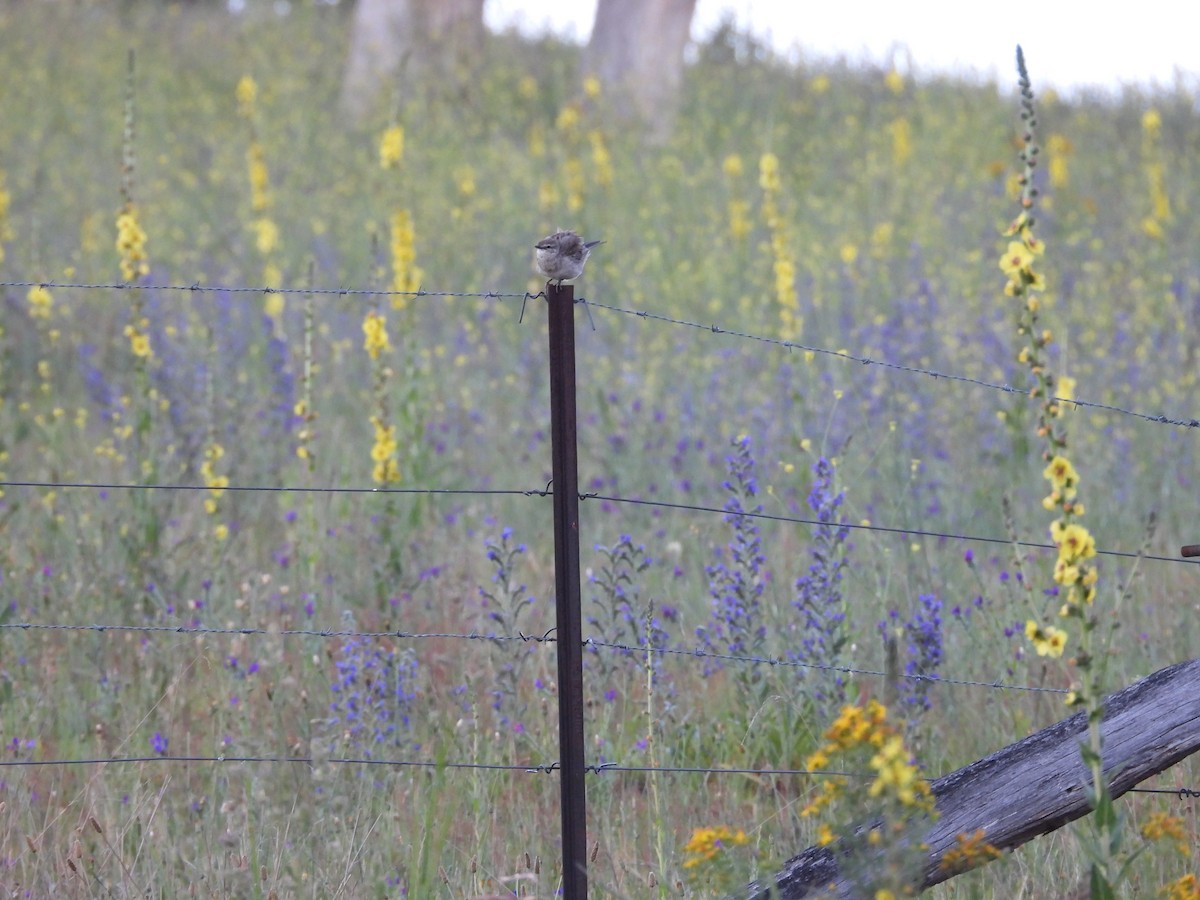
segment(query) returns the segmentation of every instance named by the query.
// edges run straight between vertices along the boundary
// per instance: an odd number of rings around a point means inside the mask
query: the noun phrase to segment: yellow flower
[[[1010,241],[1006,250],[1000,259],[999,266],[1010,278],[1029,268],[1032,263],[1033,254],[1023,241]]]
[[[1059,377],[1058,395],[1060,399],[1069,401],[1074,399],[1076,385],[1077,383],[1075,378],[1064,375]]]
[[[1049,481],[1056,490],[1062,490],[1075,484],[1078,480],[1078,474],[1069,460],[1061,455],[1055,455],[1043,471],[1043,477]]]
[[[1168,900],[1200,900],[1200,882],[1195,874],[1188,873],[1165,887],[1165,895]]]
[[[601,95],[602,87],[600,80],[594,75],[590,75],[584,78],[583,85],[584,94],[590,99],[596,100]]]
[[[1080,579],[1080,573],[1078,567],[1067,563],[1064,559],[1060,558],[1056,562],[1054,573],[1054,581],[1059,584],[1068,585],[1077,583]]]
[[[902,166],[911,155],[912,151],[911,129],[907,120],[901,117],[893,121],[888,127],[892,140],[893,161],[896,166]]]
[[[379,157],[381,166],[385,171],[399,166],[402,160],[404,151],[404,132],[400,124],[394,124],[383,132],[380,142]]]
[[[779,161],[775,154],[767,152],[760,159],[760,186],[763,191],[769,193],[779,192],[781,186],[779,171]]]
[[[743,174],[744,170],[743,162],[741,156],[737,154],[730,154],[724,160],[722,166],[725,175],[730,178],[738,178]]]
[[[981,828],[971,835],[959,834],[955,836],[956,844],[943,855],[940,866],[943,870],[957,872],[964,871],[991,860],[999,858],[1002,854],[996,847],[985,842],[985,832]]]
[[[730,200],[728,207],[729,221],[729,230],[735,241],[741,241],[748,235],[752,227],[749,215],[749,203],[741,200]]]
[[[375,438],[371,453],[373,463],[372,476],[375,482],[386,485],[399,482],[401,478],[396,458],[397,444],[395,437],[395,426],[388,425],[378,416],[372,416],[370,420],[374,428]]]
[[[257,86],[255,81],[250,75],[244,75],[239,81],[235,90],[235,94],[238,104],[239,115],[245,118],[253,116],[257,94]]]
[[[898,96],[904,92],[905,84],[904,77],[897,71],[893,69],[886,74],[885,79],[885,84],[892,93]]]
[[[556,126],[560,131],[569,132],[575,129],[579,124],[582,118],[578,107],[572,105],[568,105],[562,109],[556,121]]]
[[[48,289],[42,286],[35,286],[28,291],[27,298],[30,308],[30,316],[36,319],[46,319],[50,317],[53,304],[53,298]]]
[[[1045,630],[1046,637],[1044,643],[1044,653],[1042,647],[1037,648],[1039,655],[1045,655],[1055,658],[1061,657],[1064,651],[1066,642],[1067,634],[1064,630],[1050,626]]]
[[[393,274],[393,291],[414,292],[419,289],[423,273],[415,265],[415,233],[411,217],[407,210],[399,210],[393,214],[391,221],[391,247]],[[394,297],[393,308],[402,309],[407,305],[407,297]]]
[[[1056,658],[1061,656],[1065,648],[1067,633],[1060,629],[1050,626],[1043,629],[1033,620],[1028,620],[1025,629],[1027,638],[1031,640],[1038,655]]]
[[[1073,522],[1060,530],[1059,539],[1055,541],[1059,548],[1059,558],[1071,563],[1088,559],[1096,555],[1094,538],[1086,528]]]
[[[275,223],[266,215],[255,220],[252,226],[256,235],[256,245],[259,253],[265,256],[271,254],[279,245],[279,230]]]
[[[247,151],[247,160],[251,189],[251,210],[257,213],[267,210],[270,206],[269,183],[269,171],[266,164],[264,151],[261,145],[256,141],[251,143]]]
[[[365,337],[364,348],[373,360],[377,359],[380,353],[390,349],[389,337],[386,328],[386,321],[383,316],[374,310],[369,310],[362,326]]]
[[[1173,840],[1177,849],[1182,855],[1187,855],[1189,848],[1188,836],[1182,818],[1159,811],[1152,814],[1140,829],[1141,835],[1148,841],[1155,841],[1167,838]]]
[[[1161,114],[1154,108],[1150,108],[1143,114],[1142,121],[1142,128],[1148,137],[1155,138],[1161,133],[1162,122]]]
[[[148,335],[141,329],[147,326],[144,318],[137,327],[133,325],[126,325],[124,329],[125,336],[129,338],[131,351],[136,358],[143,359],[148,359],[153,356],[153,352]]]
[[[135,208],[131,203],[127,203],[117,217],[116,223],[117,231],[116,248],[120,256],[120,266],[122,275],[126,281],[131,282],[150,273],[145,245],[147,238],[138,221]]]
[[[714,828],[708,827],[695,829],[692,836],[684,847],[684,851],[692,856],[684,862],[684,868],[693,868],[706,861],[715,859],[721,851],[728,847],[745,845],[749,840],[744,831],[740,830],[735,832],[724,826]]]
[[[592,149],[592,160],[595,171],[595,179],[597,184],[602,187],[609,187],[614,182],[614,174],[611,157],[604,139],[603,133],[599,129],[595,129],[589,133],[589,139]]]

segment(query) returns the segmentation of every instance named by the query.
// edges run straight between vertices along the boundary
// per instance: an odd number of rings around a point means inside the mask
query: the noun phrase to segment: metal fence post
[[[573,286],[547,284],[549,345],[556,602],[563,881],[563,896],[568,900],[584,900],[587,896],[587,856],[583,702],[581,583],[579,539],[579,506]]]

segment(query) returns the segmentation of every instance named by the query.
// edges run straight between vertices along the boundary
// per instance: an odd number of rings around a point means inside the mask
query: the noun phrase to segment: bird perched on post
[[[544,238],[536,244],[536,263],[538,270],[551,281],[557,281],[560,287],[564,280],[579,278],[582,273],[592,248],[603,242],[599,240],[586,242],[576,233],[570,230],[557,232]]]

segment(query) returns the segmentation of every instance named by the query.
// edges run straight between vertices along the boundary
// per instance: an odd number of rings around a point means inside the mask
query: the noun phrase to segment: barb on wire
[[[1053,543],[1025,541],[983,536],[847,522],[827,523],[812,519],[760,512],[742,511],[732,512],[724,508],[588,493],[580,493],[580,500],[598,500],[657,508],[718,514],[726,517],[733,516],[813,526],[828,525],[832,527],[924,538],[1009,545],[1023,548],[1053,551],[1057,549]],[[1096,554],[1131,559],[1139,558],[1152,561],[1200,564],[1200,560],[1185,560],[1174,557],[1146,554],[1130,551],[1097,549]]]
[[[533,294],[526,292],[523,297],[520,313],[518,320],[518,325],[522,324],[527,302],[532,299],[548,299],[545,291],[541,291],[536,294]]]
[[[777,667],[808,669],[878,677],[898,677],[910,680],[934,684],[981,687],[1004,690],[1061,694],[1069,693],[1068,689],[1015,685],[997,681],[990,682],[948,678],[935,675],[896,673],[829,664],[808,663],[779,658],[717,653],[699,648],[668,648],[643,645],[629,645],[602,641],[588,638],[584,644],[629,653],[642,653],[649,652]]]
[[[432,639],[437,638],[497,642],[516,641],[542,643],[557,642],[552,629],[541,635],[508,635],[480,632],[435,632],[365,631],[322,629],[275,629],[251,627],[212,627],[185,625],[73,624],[16,622],[2,622],[0,630],[25,630],[160,633],[167,633],[191,636],[198,635],[277,636],[281,637],[304,636],[323,638],[349,637],[356,638]]]
[[[973,385],[1012,394],[1029,395],[1028,389],[972,377],[851,354],[845,351],[807,345],[791,341],[724,328],[714,324],[705,324],[641,310],[634,310],[591,301],[591,305],[601,309],[646,320],[651,320],[780,347],[789,351],[795,350],[824,355],[864,365],[873,365],[888,369]],[[1147,414],[1109,404],[1073,398],[1050,398],[1066,405],[1101,410],[1129,416],[1160,424],[1190,428],[1200,428],[1200,419],[1169,417],[1163,414]]]

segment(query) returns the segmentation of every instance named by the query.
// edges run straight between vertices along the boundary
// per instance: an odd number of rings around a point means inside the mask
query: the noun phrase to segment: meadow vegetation
[[[0,339],[0,625],[125,625],[115,630],[4,627],[0,634],[0,741],[4,762],[93,761],[0,769],[0,883],[11,896],[554,896],[559,850],[558,776],[534,769],[557,759],[554,643],[477,637],[545,634],[554,625],[548,398],[543,311],[531,262],[533,241],[560,226],[603,239],[575,293],[595,302],[577,317],[585,619],[587,666],[589,763],[626,766],[877,771],[887,788],[840,789],[825,776],[608,771],[587,776],[593,896],[709,896],[751,878],[853,821],[851,800],[925,806],[922,784],[1068,715],[1080,678],[1065,602],[1074,602],[1110,691],[1196,652],[1200,603],[1178,544],[1198,542],[1196,432],[1145,417],[1192,418],[1200,330],[1200,135],[1195,86],[1108,98],[1038,93],[1038,165],[1025,167],[1017,83],[975,84],[896,71],[785,63],[731,30],[697,49],[673,138],[654,148],[608,115],[604,86],[578,76],[578,47],[500,35],[457,83],[399,83],[369,122],[349,125],[336,109],[347,23],[336,8],[259,8],[239,17],[182,6],[11,4],[0,10],[0,272],[5,308]],[[1087,866],[1085,826],[1055,833],[932,891],[933,896],[1058,897],[1079,886]],[[1118,801],[1130,843],[1154,837],[1121,889],[1145,897],[1187,875],[1197,837],[1195,810],[1171,795],[1131,794]],[[1083,521],[1098,553],[1083,565],[1046,545]],[[1195,764],[1185,762],[1150,786],[1200,789]],[[1047,439],[1070,430],[1070,469],[1048,467]],[[935,682],[911,675],[1054,689],[1034,692]],[[1036,186],[1035,229],[1015,221]],[[1043,389],[1041,398],[976,383]]]

